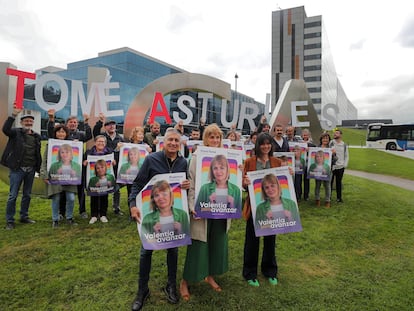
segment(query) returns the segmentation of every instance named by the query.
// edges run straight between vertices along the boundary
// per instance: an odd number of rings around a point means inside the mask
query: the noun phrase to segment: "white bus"
[[[367,137],[366,146],[370,148],[382,149],[391,150],[414,150],[414,124],[392,124],[374,123],[368,125],[367,132]]]

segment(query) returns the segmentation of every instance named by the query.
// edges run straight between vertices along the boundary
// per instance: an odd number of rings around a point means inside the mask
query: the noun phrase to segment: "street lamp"
[[[237,95],[237,81],[238,77],[237,72],[234,77],[235,79],[235,92]]]

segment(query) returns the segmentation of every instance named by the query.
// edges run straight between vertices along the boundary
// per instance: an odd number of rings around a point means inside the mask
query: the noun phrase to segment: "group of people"
[[[84,114],[85,130],[77,130],[78,122],[73,116],[64,124],[54,125],[54,111],[49,111],[49,121],[48,133],[50,138],[86,142],[94,137],[95,145],[83,155],[82,176],[84,176],[88,155],[102,155],[114,153],[114,166],[118,165],[119,151],[123,143],[145,144],[149,153],[138,170],[132,184],[127,184],[129,210],[131,219],[143,224],[147,231],[160,228],[161,219],[172,218],[174,223],[183,223],[184,214],[174,210],[171,190],[168,184],[161,182],[154,184],[151,194],[151,221],[145,219],[137,203],[137,196],[154,176],[161,174],[184,173],[186,178],[181,184],[181,188],[188,191],[187,195],[190,220],[191,244],[187,246],[186,256],[178,295],[177,284],[178,247],[167,248],[167,282],[163,290],[168,301],[175,304],[179,301],[179,293],[184,301],[189,301],[191,296],[189,285],[194,285],[201,281],[208,283],[215,292],[223,291],[215,278],[229,270],[228,233],[232,219],[221,219],[201,218],[195,204],[198,194],[196,190],[198,152],[194,152],[189,162],[181,152],[184,130],[182,124],[167,129],[163,137],[163,150],[155,151],[160,134],[160,124],[154,121],[147,130],[138,126],[132,129],[130,138],[126,139],[117,133],[114,121],[105,121],[105,116],[101,114],[93,130],[88,125],[88,116]],[[61,185],[50,183],[50,172],[46,171],[47,161],[40,156],[40,136],[32,130],[34,117],[30,115],[22,115],[21,120],[22,128],[12,128],[12,124],[21,110],[15,106],[13,112],[4,124],[3,132],[10,138],[0,162],[10,168],[10,190],[6,212],[7,229],[13,229],[16,199],[20,186],[24,183],[20,219],[21,223],[35,223],[28,215],[31,189],[35,172],[41,172],[40,176],[48,185],[48,195],[52,200],[52,225],[57,228],[63,209],[68,223],[75,224],[73,214],[75,194],[78,194],[80,215],[85,215],[85,180],[79,185]],[[244,161],[242,168],[242,186],[246,191],[251,183],[247,173],[282,166],[282,160],[274,156],[275,151],[289,152],[289,140],[297,140],[294,127],[288,127],[285,132],[282,126],[276,125],[273,137],[270,133],[270,126],[262,121],[257,131],[251,134],[247,144],[254,145],[252,156]],[[242,275],[249,286],[260,286],[257,276],[260,238],[256,236],[249,194],[244,201],[242,215],[246,222]],[[262,184],[264,203],[258,206],[257,214],[264,219],[273,213],[282,214],[289,219],[296,217],[292,202],[282,197],[279,183],[274,176],[264,176]],[[332,176],[335,181],[338,202],[342,202],[342,178],[348,159],[348,151],[340,130],[335,130],[333,141],[326,132],[320,136],[320,146],[331,148],[335,156],[332,166]],[[141,310],[150,294],[148,285],[151,269],[152,251],[141,246],[137,295],[132,305],[132,310]],[[272,286],[278,284],[278,269],[275,251],[276,235],[263,236],[263,250],[261,264],[261,272]],[[189,139],[201,140],[205,147],[223,148],[224,132],[215,124],[203,125],[193,130]],[[218,159],[212,166],[210,180],[217,179],[214,187],[227,189],[227,194],[233,198],[230,192],[241,191],[228,183],[228,167]],[[97,221],[107,222],[108,195],[91,196],[91,225]],[[315,202],[320,202],[320,185],[324,185],[326,194],[325,201],[330,202],[330,185],[333,181],[316,183],[315,192]],[[121,213],[119,185],[114,190],[113,204],[114,212]],[[302,195],[302,176],[294,175],[295,190],[298,202]],[[307,143],[309,147],[314,146],[308,130],[302,130],[302,141]],[[304,173],[304,200],[309,199],[309,180]],[[68,160],[64,167],[54,167],[56,172],[60,169],[71,169],[76,173],[80,169],[73,167]],[[240,133],[231,130],[227,136],[232,141],[240,140]],[[70,159],[69,151],[62,148],[60,159]],[[100,175],[100,162],[95,164],[96,176]],[[106,184],[115,183],[114,179],[104,177]],[[208,201],[214,199],[209,195],[202,200]],[[221,171],[221,178],[213,171]],[[17,152],[22,145],[24,152]]]
[[[315,204],[319,207],[321,203],[320,190],[322,184],[325,190],[325,207],[329,208],[331,205],[332,188],[336,190],[336,201],[343,204],[342,189],[342,182],[344,171],[348,164],[349,158],[349,153],[347,144],[342,139],[342,131],[335,128],[332,139],[329,132],[325,131],[320,134],[318,142],[313,142],[309,129],[302,129],[300,136],[295,134],[295,127],[289,125],[284,129],[282,125],[276,124],[274,128],[274,136],[272,140],[273,152],[290,152],[290,144],[301,143],[305,143],[308,149],[312,147],[329,148],[332,154],[331,167],[327,166],[320,152],[315,154],[315,162],[310,167],[311,172],[319,171],[329,176],[329,180],[323,180],[315,179]],[[303,168],[303,172],[295,173],[294,180],[296,196],[298,202],[302,199],[308,202],[310,191],[310,179],[308,175],[307,164],[301,161],[299,147],[298,149],[295,166]],[[260,122],[257,131],[251,134],[251,137],[261,132],[270,132],[270,126],[267,122],[264,116]],[[309,161],[309,156],[306,160]]]

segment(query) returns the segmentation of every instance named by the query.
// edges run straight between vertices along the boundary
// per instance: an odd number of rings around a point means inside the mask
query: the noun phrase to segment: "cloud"
[[[358,41],[353,43],[349,46],[349,50],[361,50],[363,49],[365,42],[366,44],[367,39],[363,38]]]
[[[398,43],[403,47],[413,48],[414,46],[414,16],[411,16],[404,24],[402,28],[397,36],[394,41]]]

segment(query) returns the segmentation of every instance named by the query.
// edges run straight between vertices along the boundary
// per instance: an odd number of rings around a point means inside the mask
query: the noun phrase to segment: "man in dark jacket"
[[[138,222],[142,221],[141,215],[136,205],[136,195],[143,189],[153,176],[160,174],[183,172],[187,173],[187,160],[179,153],[181,141],[181,133],[175,129],[170,128],[165,132],[164,143],[164,150],[149,154],[145,159],[133,184],[129,200],[128,199],[132,218]],[[150,293],[148,284],[151,267],[152,250],[147,250],[141,247],[140,257],[138,291],[137,296],[132,305],[132,310],[137,311],[141,310]],[[178,303],[178,299],[176,288],[176,278],[178,255],[178,248],[174,247],[167,249],[168,281],[166,287],[162,288],[169,302],[174,304]],[[185,180],[181,185],[182,189],[189,189],[190,184],[189,180]]]
[[[14,217],[16,208],[16,201],[20,187],[23,182],[23,191],[20,210],[20,223],[32,224],[36,222],[29,218],[28,212],[31,198],[31,193],[35,172],[40,172],[41,158],[40,147],[41,149],[41,139],[40,135],[32,130],[35,118],[31,115],[23,115],[20,119],[22,128],[12,128],[15,119],[22,110],[21,108],[14,107],[12,114],[5,122],[3,126],[3,132],[9,139],[1,159],[1,164],[9,168],[10,189],[6,209],[6,229],[10,230],[15,228],[15,221]]]

